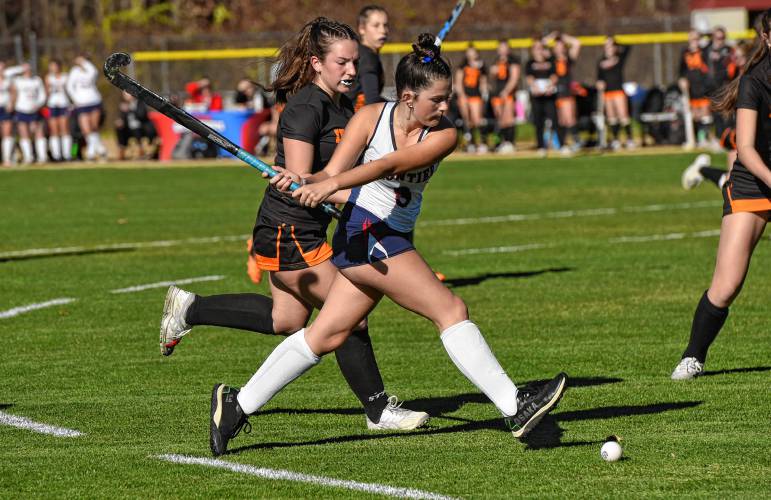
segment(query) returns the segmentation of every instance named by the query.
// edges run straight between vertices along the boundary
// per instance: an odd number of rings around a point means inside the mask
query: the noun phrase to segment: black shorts
[[[319,264],[329,259],[332,255],[332,249],[326,240],[328,218],[313,219],[316,214],[301,207],[294,207],[277,198],[275,193],[266,192],[258,214],[253,233],[253,243],[252,252],[260,269],[267,271],[281,271],[305,269]]]
[[[771,189],[753,175],[742,165],[737,162],[732,169],[727,182],[723,185],[723,193],[724,203],[723,216],[728,215],[733,213],[742,212],[765,213],[765,217],[768,219],[771,208]]]

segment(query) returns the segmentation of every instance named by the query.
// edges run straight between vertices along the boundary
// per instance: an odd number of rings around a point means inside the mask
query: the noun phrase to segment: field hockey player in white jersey
[[[86,141],[85,160],[93,160],[97,157],[106,157],[106,151],[99,134],[99,127],[102,110],[102,98],[96,86],[96,82],[98,75],[98,69],[83,55],[79,55],[74,59],[74,63],[69,72],[66,87],[67,92],[74,106],[73,115],[77,121],[82,134]]]
[[[52,59],[48,66],[48,73],[45,78],[45,82],[48,98],[46,103],[49,113],[47,122],[49,130],[49,144],[52,157],[54,161],[67,161],[71,159],[72,140],[69,130],[68,118],[70,102],[66,89],[68,74],[62,70],[62,62],[57,59]]]
[[[13,133],[13,108],[11,99],[10,88],[12,79],[21,72],[21,66],[16,66],[8,67],[4,61],[0,61],[0,130],[2,158],[2,163],[4,167],[11,167],[13,164],[12,158],[15,145],[15,139]]]
[[[19,143],[23,158],[23,163],[28,164],[35,160],[39,163],[46,163],[48,158],[46,141],[41,110],[46,101],[46,93],[44,83],[40,77],[33,74],[31,65],[27,63],[22,63],[22,74],[13,79],[10,89],[12,97],[14,113],[14,118],[16,122],[19,136]],[[32,136],[35,140],[35,156],[33,159],[32,142]]]
[[[432,35],[423,33],[409,55],[403,57],[397,67],[395,78],[398,102],[367,105],[352,118],[332,158],[323,171],[304,178],[288,173],[277,176],[271,182],[280,189],[287,189],[290,179],[305,185],[292,194],[304,205],[314,207],[339,190],[353,188],[333,240],[333,262],[340,271],[315,322],[284,340],[272,353],[244,387],[237,391],[223,384],[215,385],[212,396],[210,431],[210,444],[215,455],[224,453],[228,443],[248,422],[248,416],[256,412],[284,387],[320,361],[321,357],[339,347],[358,323],[386,296],[398,304],[432,321],[441,333],[441,340],[451,359],[462,373],[495,404],[515,437],[523,437],[556,405],[565,390],[567,378],[563,373],[548,382],[519,391],[498,362],[475,324],[470,321],[465,303],[442,284],[412,245],[412,231],[420,208],[423,188],[437,169],[438,162],[454,150],[458,135],[452,123],[445,117],[451,93],[452,69],[440,56]],[[364,164],[352,169],[363,153]]]

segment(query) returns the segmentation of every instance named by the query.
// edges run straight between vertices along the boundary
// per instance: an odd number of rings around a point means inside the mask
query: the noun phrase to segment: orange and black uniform
[[[575,61],[569,57],[562,59],[555,58],[555,72],[557,76],[557,90],[558,108],[560,99],[568,98],[572,98],[571,88],[572,78],[572,66]]]
[[[711,44],[705,49],[706,63],[708,70],[708,82],[707,86],[709,95],[713,93],[736,77],[738,73],[738,68],[735,59],[733,49],[725,45],[718,47]],[[723,117],[721,113],[713,113],[713,118],[717,136],[721,137],[721,143],[724,143],[724,139],[730,125]]]
[[[332,219],[319,208],[310,208],[301,206],[291,198],[269,185],[266,189],[257,217],[253,233],[253,251],[260,269],[271,271],[296,270],[316,265],[330,258],[333,251],[326,241],[327,226]],[[314,146],[312,173],[322,170],[331,158],[347,124],[354,112],[350,99],[343,95],[338,106],[327,93],[315,84],[309,84],[290,97],[280,117],[277,134],[277,146],[276,165],[285,167],[283,138],[306,142]]]
[[[463,80],[462,82],[464,93],[469,102],[476,101],[481,102],[482,98],[481,89],[481,83],[482,75],[485,75],[487,70],[483,62],[478,66],[471,64],[465,59],[461,67],[463,74]]]
[[[519,59],[512,55],[508,55],[505,60],[497,60],[492,69],[492,87],[491,100],[493,105],[495,106],[503,104],[503,99],[509,100],[513,100],[513,90],[505,98],[501,98],[500,95],[504,90],[510,77],[510,69],[511,65],[519,65]]]
[[[757,116],[755,136],[755,149],[767,168],[771,168],[771,81],[768,76],[771,72],[771,58],[767,57],[740,78],[738,97],[736,105],[737,109],[749,109],[757,111]],[[737,212],[762,212],[771,211],[771,188],[751,173],[737,157],[728,180],[723,188],[724,204],[724,215]]]
[[[356,111],[365,105],[386,101],[381,95],[384,87],[385,78],[382,63],[378,54],[370,48],[362,44],[359,44],[359,61],[357,71],[357,76],[355,84],[346,94],[353,102]]]
[[[680,78],[686,78],[689,84],[689,95],[692,107],[701,107],[710,105],[707,97],[708,87],[708,68],[706,62],[706,58],[705,51],[701,49],[694,51],[685,48],[681,55],[679,74]]]
[[[598,62],[597,73],[597,81],[605,81],[605,87],[604,96],[606,100],[617,96],[625,96],[623,89],[624,78],[623,73],[624,66],[630,49],[629,46],[617,45],[618,53],[609,59],[604,57]]]

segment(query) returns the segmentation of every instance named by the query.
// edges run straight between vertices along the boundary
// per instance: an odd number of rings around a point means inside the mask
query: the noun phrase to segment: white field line
[[[82,252],[96,252],[106,250],[126,250],[148,248],[168,247],[195,244],[202,244],[244,240],[252,235],[245,234],[243,235],[234,235],[192,238],[175,240],[162,240],[152,241],[109,244],[90,246],[55,247],[51,248],[36,248],[0,253],[0,259],[24,257],[31,257],[45,255],[68,254]]]
[[[58,437],[78,437],[84,434],[76,430],[69,429],[58,427],[36,422],[23,417],[16,416],[0,411],[0,424],[5,425],[12,426],[17,428],[29,430],[40,433],[52,435]]]
[[[418,222],[418,227],[433,226],[446,226],[512,222],[552,219],[617,215],[621,213],[638,213],[655,212],[671,210],[682,210],[698,208],[722,206],[722,202],[714,201],[705,201],[700,202],[669,204],[656,204],[641,206],[633,206],[617,208],[594,208],[578,210],[572,210],[526,214],[512,214],[497,216],[435,220],[427,220]]]
[[[70,303],[76,300],[75,298],[59,298],[40,303],[35,303],[10,309],[5,311],[0,311],[0,319],[5,319],[17,316],[35,310]]]
[[[271,480],[291,481],[345,489],[392,497],[401,498],[439,500],[452,500],[452,497],[445,496],[440,494],[409,488],[396,487],[377,483],[365,483],[294,472],[286,470],[261,468],[217,459],[171,454],[157,455],[153,458],[179,464],[188,464],[212,467]]]
[[[138,285],[125,288],[110,290],[113,294],[137,292],[149,289],[162,288],[177,284],[181,285],[184,284],[188,284],[197,282],[212,281],[216,281],[224,279],[225,276],[221,275],[209,275],[211,276],[206,276],[170,281],[165,281],[141,285]]]
[[[675,233],[657,234],[641,236],[631,236],[611,238],[606,241],[610,244],[635,243],[688,239],[695,238],[706,238],[720,235],[720,230],[708,230],[690,233]],[[510,253],[547,248],[551,248],[559,246],[555,244],[532,243],[515,246],[504,246],[494,247],[472,248],[456,250],[448,250],[441,252],[445,255],[455,256],[485,254]]]

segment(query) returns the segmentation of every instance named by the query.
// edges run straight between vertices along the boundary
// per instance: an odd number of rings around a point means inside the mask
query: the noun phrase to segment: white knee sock
[[[93,132],[91,133],[94,146],[94,153],[97,155],[103,155],[106,153],[106,149],[103,144],[99,132]]]
[[[47,142],[45,138],[37,138],[35,141],[36,155],[36,159],[38,163],[43,163],[48,162]]]
[[[4,162],[12,162],[13,158],[12,159],[15,141],[14,137],[2,137],[2,157]]]
[[[68,135],[61,136],[62,159],[66,161],[71,160],[72,142],[72,136]]]
[[[517,388],[507,375],[493,354],[478,328],[473,322],[466,320],[452,326],[441,332],[441,340],[451,359],[462,373],[482,392],[490,399],[504,416],[510,416],[515,414],[517,410]]]
[[[94,135],[93,133],[90,133],[85,136],[86,144],[85,159],[90,160],[94,159],[96,152],[95,148]]]
[[[49,142],[51,153],[52,158],[57,161],[61,159],[61,146],[60,137],[52,135],[49,139]]]
[[[287,385],[306,371],[320,362],[321,358],[313,353],[305,340],[303,329],[288,337],[278,345],[248,382],[242,387],[238,396],[238,401],[241,407],[246,414],[254,413],[267,403],[270,399]]]
[[[28,138],[24,139],[23,137],[19,142],[22,153],[23,158],[23,162],[27,163],[31,163],[33,161],[32,148],[31,140]]]

